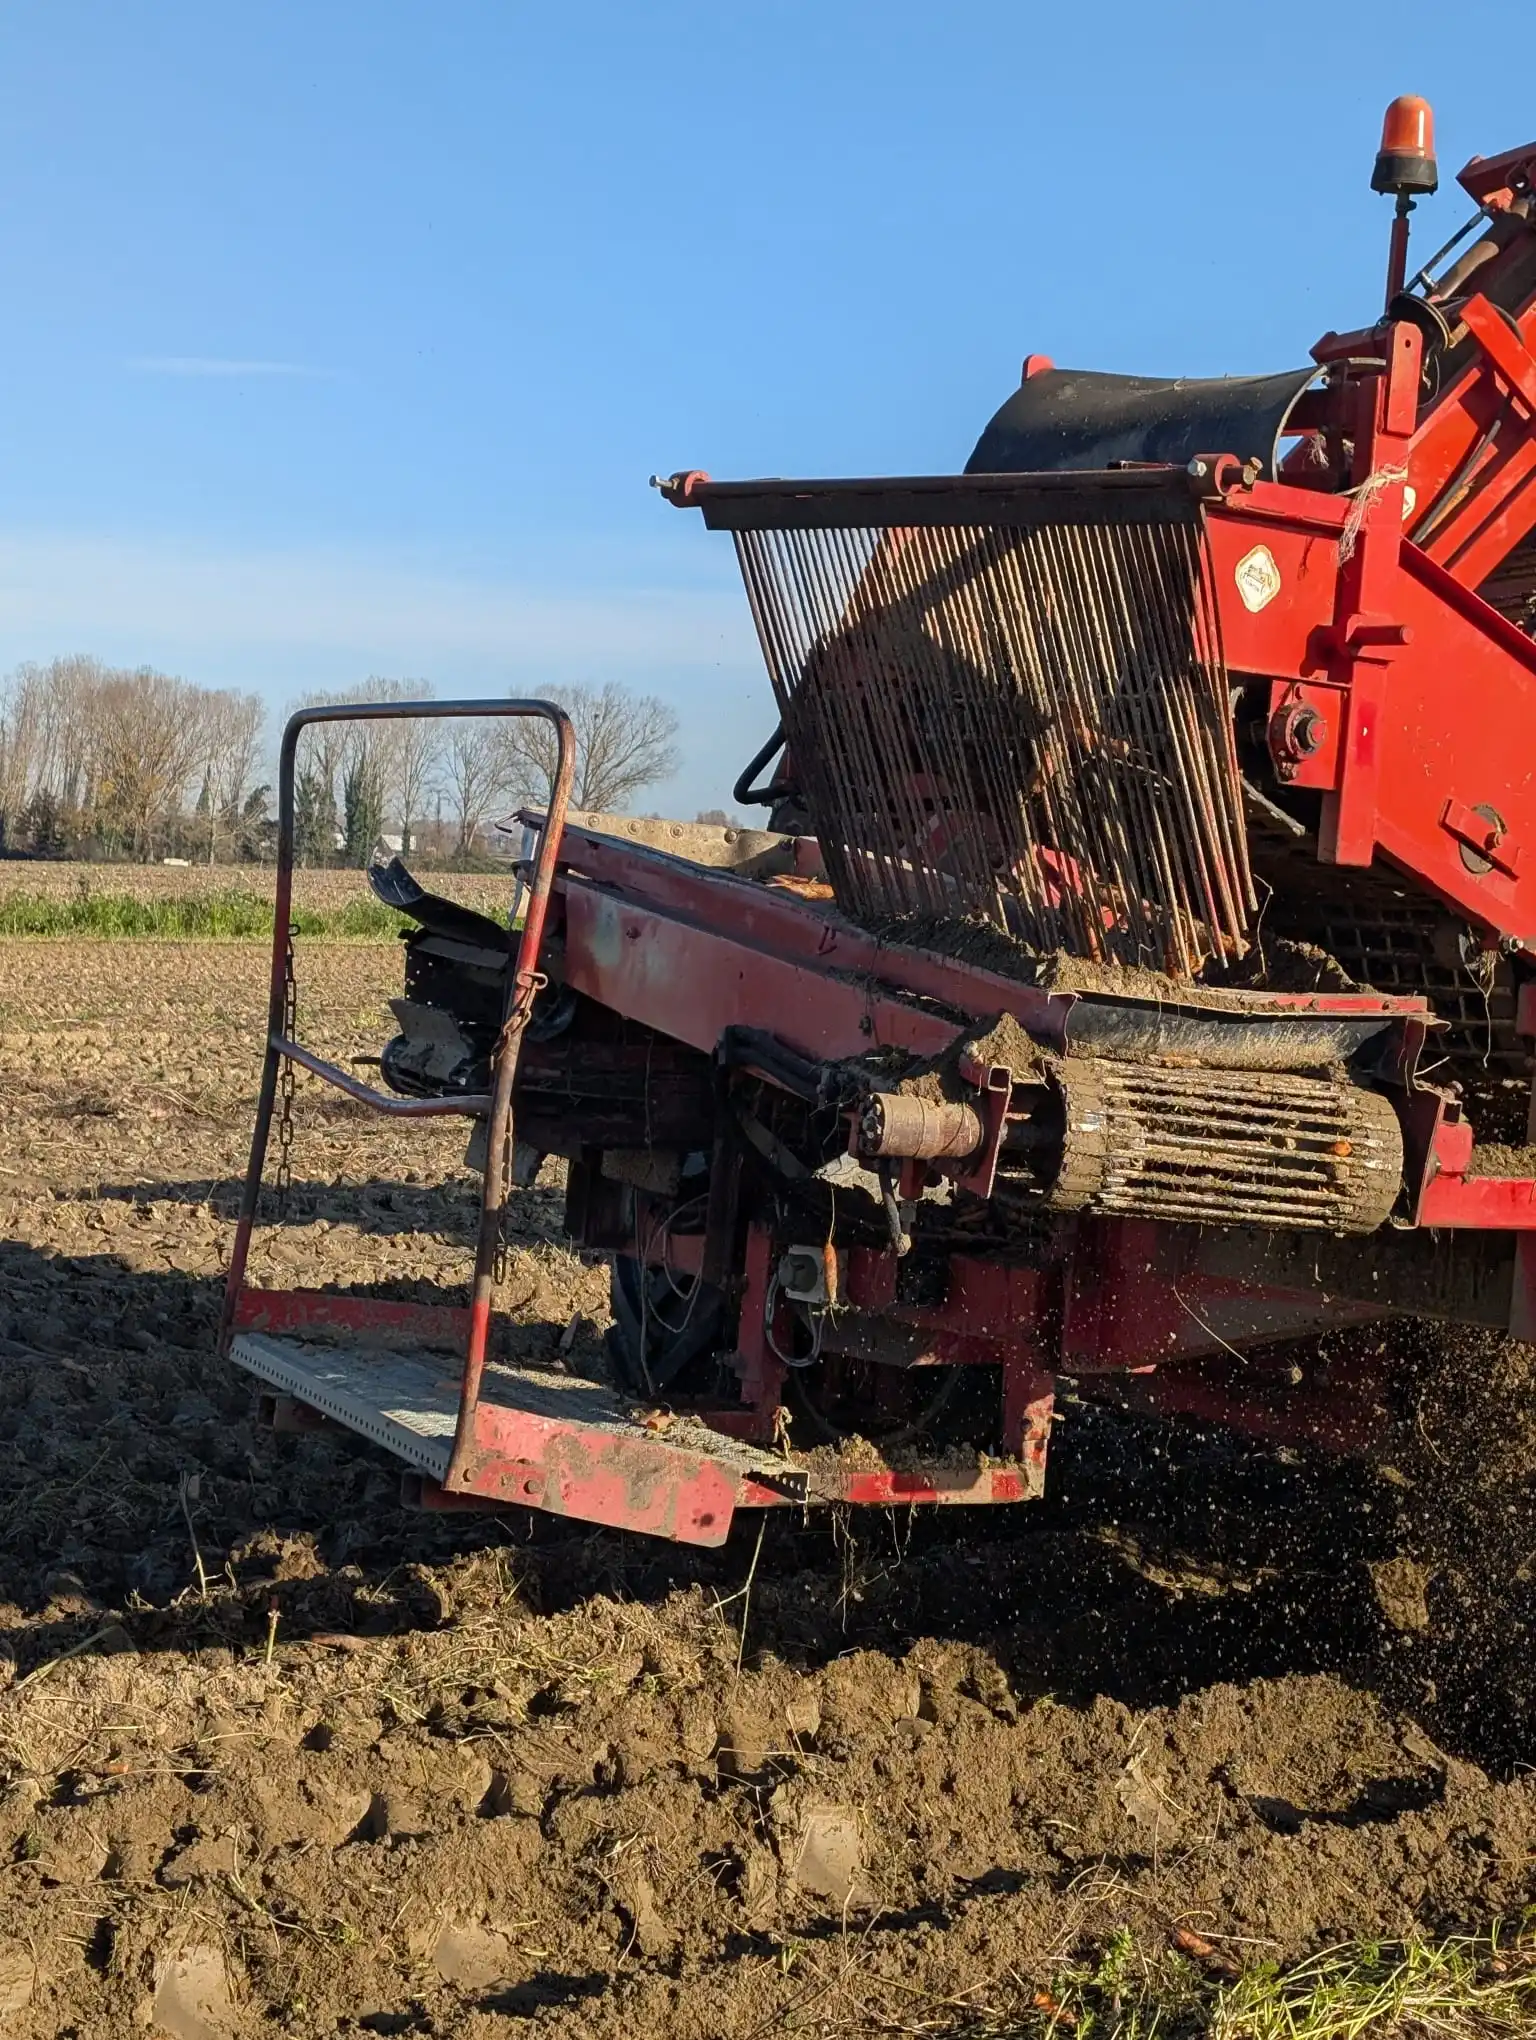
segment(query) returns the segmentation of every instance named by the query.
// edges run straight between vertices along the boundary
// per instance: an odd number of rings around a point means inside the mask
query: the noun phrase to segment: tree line
[[[21,666],[0,684],[0,855],[256,862],[273,855],[275,802],[266,707],[259,695],[210,688],[145,667],[125,670],[81,656]],[[554,766],[553,734],[543,721],[495,718],[445,721],[405,718],[366,723],[313,725],[300,740],[295,791],[296,850],[305,864],[366,863],[382,837],[397,836],[406,851],[462,860],[481,851],[488,822],[508,810],[546,798]],[[612,683],[602,688],[571,686],[558,696],[577,730],[576,807],[615,811],[676,769],[678,719],[669,705]],[[429,682],[373,677],[353,692],[307,695],[295,706],[432,699]]]

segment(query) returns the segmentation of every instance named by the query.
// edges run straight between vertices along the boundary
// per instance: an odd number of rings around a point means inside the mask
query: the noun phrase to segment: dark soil
[[[927,950],[1049,991],[1198,1006],[1230,1007],[1234,991],[1279,992],[1350,991],[1358,988],[1338,963],[1316,945],[1271,937],[1254,946],[1239,962],[1224,966],[1212,964],[1194,981],[1151,968],[1121,963],[1098,963],[1063,952],[1043,952],[987,921],[931,915],[893,916],[870,930],[883,940]]]
[[[1470,1177],[1507,1178],[1530,1178],[1536,1171],[1536,1147],[1491,1143],[1474,1145],[1466,1173]]]
[[[1389,1339],[1405,1423],[1377,1465],[1337,1467],[1068,1400],[1053,1438],[1050,1499],[1020,1511],[769,1520],[711,1555],[532,1518],[430,1517],[401,1510],[392,1466],[347,1440],[272,1438],[251,1423],[249,1390],[208,1358],[230,1207],[253,1098],[263,962],[256,950],[15,944],[0,985],[0,1745],[0,2030],[19,2039],[392,2033],[684,2037],[962,2030],[976,2007],[1023,2012],[1059,1962],[1129,1924],[1153,1944],[1189,1928],[1229,1959],[1292,1958],[1344,1937],[1471,1926],[1536,1899],[1536,1720],[1532,1720],[1536,1398],[1525,1348],[1401,1327]],[[262,1236],[265,1279],[342,1280],[399,1295],[463,1275],[474,1213],[451,1131],[384,1129],[304,1088],[290,1211]],[[525,1350],[597,1349],[607,1276],[561,1247],[554,1186],[526,1193],[511,1289]],[[307,1036],[337,1055],[375,1050],[397,959],[390,949],[322,950],[303,1014]]]

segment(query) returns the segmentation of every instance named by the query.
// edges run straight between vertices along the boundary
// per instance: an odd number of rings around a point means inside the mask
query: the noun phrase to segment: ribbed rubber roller
[[[1061,1168],[1044,1201],[1052,1209],[1130,1214],[1177,1222],[1367,1233],[1383,1224],[1399,1195],[1403,1156],[1400,1122],[1388,1099],[1341,1077],[1318,1077],[1258,1071],[1226,1072],[1086,1059],[1058,1064],[1053,1075],[1064,1097],[1065,1136]]]

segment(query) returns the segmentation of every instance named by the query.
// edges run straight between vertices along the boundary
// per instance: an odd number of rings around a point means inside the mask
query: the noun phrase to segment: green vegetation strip
[[[271,938],[274,922],[273,903],[243,889],[197,895],[139,899],[122,894],[82,892],[71,899],[20,893],[0,898],[0,937],[96,937],[100,938],[239,939]],[[296,908],[292,919],[301,936],[387,939],[412,922],[373,898],[362,894],[339,907],[319,909]]]
[[[1477,1934],[1445,1939],[1347,1943],[1290,1967],[1266,1962],[1237,1964],[1194,1935],[1182,1937],[1201,1948],[1203,1960],[1145,1945],[1127,1929],[1116,1935],[1096,1962],[1060,1971],[1050,1989],[1037,1992],[1030,2016],[975,2014],[950,2030],[973,2040],[1518,2040],[1536,2034],[1536,1913]]]

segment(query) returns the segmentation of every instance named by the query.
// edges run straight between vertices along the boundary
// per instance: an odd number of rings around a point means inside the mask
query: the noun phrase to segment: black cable
[[[759,1073],[806,1102],[815,1102],[820,1096],[823,1066],[791,1049],[767,1032],[733,1023],[723,1030],[717,1050],[718,1061],[723,1068],[743,1068]]]
[[[743,770],[733,788],[732,799],[736,805],[771,806],[777,797],[770,782],[762,786],[754,786],[752,782],[756,776],[783,747],[785,739],[782,721],[776,725],[772,734]]]
[[[968,1370],[963,1363],[948,1365],[936,1393],[907,1422],[887,1432],[870,1435],[867,1429],[845,1430],[812,1403],[803,1367],[794,1369],[786,1376],[785,1387],[795,1409],[828,1444],[840,1445],[853,1435],[864,1437],[884,1454],[917,1440],[944,1410],[956,1392]]]

